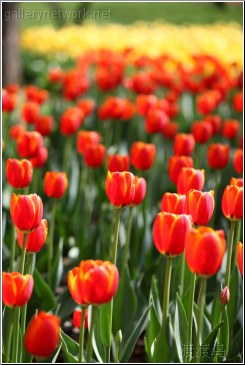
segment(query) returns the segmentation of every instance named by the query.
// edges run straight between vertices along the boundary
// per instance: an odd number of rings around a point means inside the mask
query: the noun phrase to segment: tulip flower
[[[141,142],[134,142],[132,146],[131,147],[130,154],[131,162],[134,168],[141,170],[147,170],[152,167],[153,164],[155,159],[156,153],[156,148],[154,144],[149,144]]]
[[[222,169],[226,167],[229,161],[229,155],[230,149],[228,145],[224,145],[219,143],[215,144],[211,144],[208,146],[208,150],[207,157],[209,166],[214,169]]]
[[[92,144],[96,144],[100,142],[101,138],[100,134],[94,131],[79,131],[77,137],[77,151],[81,154],[83,155],[87,145]]]
[[[28,234],[26,247],[26,251],[29,253],[35,253],[40,251],[44,244],[46,240],[48,232],[48,224],[46,220],[42,218],[41,224],[34,230]],[[21,231],[17,229],[17,241],[20,248],[22,248],[24,240],[24,233]]]
[[[237,185],[239,187],[243,187],[243,178],[233,178],[235,177],[231,178],[230,183],[230,185]]]
[[[46,162],[48,158],[48,151],[46,147],[41,147],[38,151],[36,155],[31,158],[30,159],[31,162],[33,167],[35,168],[39,168],[43,166]]]
[[[75,268],[68,273],[68,287],[73,298],[75,302],[81,305],[100,304],[106,303],[111,301],[117,290],[119,281],[119,276],[118,272],[117,267],[108,261],[104,262],[100,260],[89,260],[85,261],[81,261],[80,266]]]
[[[85,117],[92,114],[93,111],[95,107],[95,103],[93,99],[83,99],[78,101],[77,105],[83,112]]]
[[[106,150],[105,146],[101,144],[97,143],[98,144],[88,144],[85,149],[84,154],[84,161],[87,166],[93,168],[97,168],[102,166],[104,161]]]
[[[243,245],[240,241],[237,246],[237,264],[240,272],[243,277]]]
[[[33,171],[32,165],[30,161],[25,159],[21,160],[13,159],[8,158],[6,164],[6,176],[7,180],[11,186],[17,189],[22,189],[30,185],[32,179]]]
[[[130,162],[129,160],[129,156],[125,155],[122,155],[116,154],[114,155],[108,155],[108,160],[107,169],[111,172],[119,172],[128,171],[129,169]]]
[[[82,310],[80,309],[75,309],[73,313],[73,323],[74,327],[80,328],[81,324],[82,316]],[[84,329],[87,329],[88,327],[88,309],[85,309],[85,316]]]
[[[230,297],[230,291],[228,286],[226,286],[226,287],[222,289],[221,294],[220,292],[219,300],[222,305],[227,305],[229,303]]]
[[[185,244],[185,249],[186,261],[190,271],[204,277],[215,275],[220,268],[224,255],[226,248],[226,243],[225,238],[224,231],[220,230],[216,231],[209,227],[200,227],[197,229],[193,229],[187,234]]]
[[[23,275],[18,272],[12,272],[10,273],[2,272],[2,299],[4,304],[10,307],[21,307],[25,305],[29,300],[32,294],[34,283],[32,276],[28,274],[27,275]]]
[[[204,170],[199,170],[191,168],[182,168],[178,176],[177,185],[177,190],[178,194],[187,194],[191,189],[202,190],[204,185],[205,178],[205,174]]]
[[[40,114],[40,109],[39,104],[33,101],[28,101],[24,103],[22,109],[22,118],[26,123],[30,124],[34,124],[38,118]]]
[[[157,102],[157,97],[154,95],[150,95],[140,94],[142,95],[138,95],[136,101],[136,105],[137,111],[139,115],[146,116],[148,113],[151,108],[152,110],[152,107],[156,106]]]
[[[48,136],[52,133],[54,125],[54,120],[52,116],[50,115],[41,115],[43,116],[39,116],[35,122],[35,130],[44,136]]]
[[[164,126],[168,124],[169,122],[169,118],[165,112],[157,108],[152,108],[148,113],[145,122],[145,126],[146,132],[150,134],[163,132]]]
[[[192,124],[191,131],[193,135],[196,142],[201,144],[205,143],[211,138],[212,134],[212,126],[204,121],[197,121]]]
[[[15,93],[11,93],[4,89],[2,91],[2,111],[10,113],[11,112],[16,108],[17,104],[18,101],[17,96]]]
[[[214,192],[213,190],[209,192],[202,192],[198,190],[192,189],[187,193],[185,205],[185,213],[191,215],[193,224],[201,226],[202,225],[206,225],[210,220],[212,216],[214,209]]]
[[[217,90],[209,90],[197,96],[197,108],[199,113],[203,115],[211,113],[217,108],[221,100],[221,93]]]
[[[44,190],[47,196],[51,198],[62,198],[65,193],[67,189],[68,185],[68,181],[66,173],[62,172],[50,171],[52,172],[47,171],[45,175],[44,180]]]
[[[182,195],[174,193],[170,193],[168,192],[164,194],[161,201],[161,212],[163,212],[175,214],[185,214],[185,207],[186,195]]]
[[[239,132],[240,128],[240,124],[238,120],[235,120],[231,119],[229,120],[225,120],[223,126],[223,136],[228,139],[232,139],[236,138]]]
[[[170,180],[175,184],[177,184],[178,178],[180,172],[183,167],[187,167],[192,168],[193,166],[193,161],[192,157],[186,156],[176,156],[174,155],[169,158],[168,168],[168,172]]]
[[[226,217],[227,218],[231,220],[239,220],[243,218],[243,187],[241,187],[234,185],[227,185],[225,189],[223,194],[222,201],[222,211],[223,213]]]
[[[162,132],[163,136],[167,139],[171,139],[170,140],[174,139],[174,138],[178,132],[179,128],[179,124],[175,122],[171,121],[173,122],[170,122],[165,125],[164,126]]]
[[[80,127],[84,120],[84,113],[80,110],[82,109],[74,107],[72,108],[68,108],[61,117],[60,122],[60,130],[61,134],[66,135],[72,135],[76,133]]]
[[[34,157],[38,152],[42,145],[43,141],[41,134],[35,131],[31,132],[26,131],[26,132],[21,133],[18,139],[17,140],[17,148],[18,154],[22,157],[27,158]]]
[[[44,101],[46,101],[49,95],[47,90],[39,88],[33,85],[29,85],[26,89],[25,91],[26,97],[28,100],[36,103],[40,105],[44,103]]]
[[[239,92],[234,96],[233,101],[233,106],[236,111],[242,113],[243,111],[243,92],[241,91]]]
[[[146,192],[146,182],[144,178],[135,176],[135,192],[133,200],[132,199],[132,204],[135,205],[139,205],[144,200]]]
[[[14,140],[17,140],[23,132],[27,131],[26,130],[25,126],[24,126],[20,124],[16,124],[11,127],[10,128],[10,138]]]
[[[237,149],[234,154],[233,161],[233,165],[234,169],[238,174],[242,174],[243,172],[243,150],[241,149]]]
[[[107,196],[111,204],[119,208],[127,206],[131,204],[134,198],[135,192],[135,187],[136,181],[135,176],[131,173],[127,171],[123,172],[112,172],[108,171],[107,174],[105,184],[105,188]]]
[[[179,133],[175,135],[173,148],[174,150],[174,154],[180,156],[190,156],[193,152],[195,146],[195,142],[194,138],[192,134]]]
[[[60,321],[59,317],[40,311],[38,314],[33,316],[27,328],[25,335],[24,344],[27,351],[33,355],[41,358],[45,358],[50,356],[58,345],[60,338]]]
[[[208,124],[210,124],[212,128],[212,134],[213,136],[219,134],[220,130],[221,132],[222,122],[221,117],[219,115],[215,115],[211,114],[212,115],[207,115],[204,117],[204,121]]]
[[[10,206],[10,212],[13,222],[17,228],[21,231],[26,232],[30,232],[38,227],[41,223],[43,215],[43,206],[41,198],[37,194],[21,195],[17,195],[12,193],[11,197]]]

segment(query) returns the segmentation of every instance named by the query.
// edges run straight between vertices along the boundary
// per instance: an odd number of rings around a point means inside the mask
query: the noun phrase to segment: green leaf
[[[56,301],[54,295],[54,294],[37,269],[35,269],[34,272],[33,276],[34,280],[34,290],[38,298],[39,298],[40,308],[46,311],[48,311],[52,309],[56,306]]]
[[[155,341],[154,346],[153,362],[156,363],[160,363],[169,362],[174,359],[173,358],[174,353],[173,350],[174,338],[171,323],[171,322],[169,315],[164,325],[161,329]]]
[[[217,336],[219,329],[223,326],[223,322],[220,322],[209,334],[205,339],[202,344],[199,352],[199,359],[200,363],[206,363],[210,361],[212,357],[214,350]]]
[[[222,319],[224,323],[220,331],[219,346],[223,347],[222,348],[223,355],[222,358],[218,358],[218,362],[222,362],[227,355],[229,350],[229,340],[230,334],[229,321],[227,311],[227,307],[224,307],[222,311],[223,317],[222,315]]]
[[[183,362],[183,350],[182,346],[187,343],[187,319],[184,307],[178,294],[177,292],[176,297],[176,306],[174,320],[174,332],[176,345],[178,356],[180,361]]]
[[[227,306],[227,312],[229,320],[230,325],[234,324],[238,316],[239,310],[242,303],[242,295],[241,291],[242,287],[241,275],[238,271],[238,267],[236,266],[235,266],[232,272],[232,273],[229,286],[230,290],[230,298],[229,302]]]
[[[203,338],[206,338],[210,332],[211,330],[211,325],[206,315],[204,313],[203,330]],[[195,302],[194,304],[194,326],[195,332],[196,334],[197,326],[197,320],[195,320],[199,317],[199,313],[200,311]]]
[[[102,338],[101,333],[102,329],[101,318],[100,319],[101,314],[101,310],[103,306],[99,307],[101,308],[98,308],[99,313],[98,314],[96,317],[96,322],[94,328],[94,335],[92,339],[92,343],[95,354],[97,358],[100,363],[106,362],[106,352],[105,347],[102,341]]]
[[[61,337],[61,341],[62,351],[64,355],[64,356],[68,363],[77,363],[78,361],[79,346],[77,342],[76,342],[63,332],[63,330],[61,330],[61,334],[60,335]]]
[[[62,319],[63,320],[69,317],[72,312],[73,314],[73,312],[77,305],[74,301],[70,293],[69,289],[66,289],[60,296],[57,300],[57,303],[60,304],[58,314]]]
[[[56,352],[52,359],[52,363],[56,363],[56,361],[60,352],[62,345],[63,344],[60,344],[57,350],[56,351]]]
[[[123,363],[127,363],[132,353],[136,343],[140,335],[144,329],[148,315],[149,311],[149,306],[144,312],[138,322],[135,326],[133,331],[131,335],[127,340],[126,342],[120,350],[119,355],[119,361]]]
[[[149,310],[150,316],[149,321],[147,326],[146,335],[146,339],[148,351],[147,351],[150,362],[152,362],[152,354],[153,356],[151,349],[152,349],[152,345],[158,334],[161,328],[161,326],[153,301],[150,305],[150,312]]]
[[[152,299],[157,315],[158,313],[159,320],[161,320],[162,312],[159,296],[158,288],[157,284],[157,280],[155,276],[153,274],[151,285],[150,298],[150,302]]]
[[[111,320],[110,315],[112,307],[112,301],[101,306],[100,313],[100,323],[101,335],[102,341],[107,348],[109,348],[111,344]]]
[[[221,305],[219,299],[220,294],[222,289],[222,285],[220,285],[216,290],[215,296],[212,304],[211,319],[212,330],[213,329],[214,329],[219,322],[220,324],[221,316]]]
[[[61,238],[59,242],[58,248],[57,248],[54,260],[52,267],[51,277],[52,283],[52,288],[55,289],[57,288],[60,283],[62,277],[63,271],[63,238]]]

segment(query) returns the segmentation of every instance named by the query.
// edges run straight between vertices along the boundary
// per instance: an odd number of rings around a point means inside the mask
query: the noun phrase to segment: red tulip
[[[114,155],[108,155],[108,161],[107,168],[110,172],[114,172],[118,171],[119,172],[128,171],[129,169],[130,162],[129,160],[129,156],[127,155],[122,155],[116,154]]]
[[[231,178],[230,183],[230,185],[237,185],[239,187],[243,187],[243,178],[233,178],[235,177]]]
[[[89,167],[93,168],[97,168],[102,166],[105,158],[106,149],[104,145],[97,143],[95,144],[88,144],[85,149],[84,154],[84,158],[85,164]]]
[[[242,276],[243,276],[243,245],[240,241],[237,246],[237,262],[239,270]]]
[[[206,91],[202,94],[198,95],[197,100],[197,108],[199,113],[203,115],[205,115],[214,112],[214,111],[218,106],[221,100],[221,93],[217,90],[209,90],[207,91]]]
[[[163,132],[164,127],[169,123],[169,118],[165,112],[157,108],[152,108],[148,113],[146,117],[145,124],[145,126],[146,132],[151,134],[154,133],[158,133]]]
[[[175,214],[185,214],[185,203],[186,197],[187,196],[174,193],[170,193],[168,192],[164,194],[161,201],[161,212],[165,212]]]
[[[207,155],[208,163],[211,168],[217,169],[221,169],[226,167],[229,161],[229,155],[230,149],[228,145],[224,145],[219,143],[215,144],[210,144],[208,147],[208,151]]]
[[[80,127],[83,122],[84,118],[84,115],[80,108],[74,107],[70,107],[65,111],[61,117],[60,122],[60,130],[61,134],[66,135],[72,135],[76,133]]]
[[[54,125],[54,121],[52,116],[50,115],[41,115],[43,116],[39,116],[35,122],[35,130],[44,136],[48,136],[52,133]]]
[[[17,189],[21,189],[27,187],[31,183],[33,171],[32,165],[30,161],[24,159],[24,160],[11,159],[9,158],[6,163],[6,176],[7,180],[11,186]]]
[[[148,113],[151,108],[152,110],[152,107],[156,106],[157,102],[157,97],[154,95],[147,95],[141,94],[143,95],[138,95],[136,101],[136,105],[137,111],[139,115],[146,116]]]
[[[178,176],[177,185],[177,190],[178,194],[187,194],[191,189],[202,190],[204,185],[205,178],[205,174],[204,170],[199,170],[192,168],[182,168]]]
[[[42,137],[39,133],[35,131],[31,132],[26,131],[22,133],[21,134],[17,140],[17,149],[18,153],[21,157],[28,158],[35,156],[38,152],[38,151],[41,147],[43,142],[43,138]]]
[[[79,131],[77,137],[77,151],[81,154],[83,155],[86,148],[88,144],[96,144],[100,143],[101,138],[100,134],[94,131]]]
[[[46,147],[41,147],[38,151],[36,155],[31,158],[30,159],[31,162],[33,167],[36,168],[42,167],[46,162],[48,158],[48,151]]]
[[[231,220],[239,220],[243,218],[243,187],[241,187],[234,185],[227,185],[225,189],[223,194],[222,201],[222,211],[223,213],[226,217],[227,218]]]
[[[168,139],[174,139],[174,138],[178,132],[179,126],[179,124],[175,122],[168,122],[163,128],[163,136]]]
[[[59,172],[54,171],[50,172],[46,172],[44,179],[44,190],[46,195],[51,198],[61,198],[65,193],[67,189],[68,185],[68,181],[67,176],[65,172]]]
[[[191,157],[187,156],[174,156],[176,155],[169,157],[168,169],[169,177],[171,181],[175,184],[177,184],[178,178],[180,172],[183,167],[187,167],[192,168],[193,166],[193,160]]]
[[[2,92],[2,111],[5,112],[11,112],[16,108],[18,100],[16,94],[8,92],[7,90],[3,89]]]
[[[240,128],[240,124],[238,120],[235,120],[231,119],[229,120],[225,120],[223,126],[223,136],[228,139],[232,139],[236,138],[239,132]]]
[[[14,307],[16,306],[20,307],[26,304],[29,300],[31,296],[33,288],[34,282],[32,276],[28,274],[26,275],[22,275],[18,272],[14,272],[10,273],[2,272],[2,299],[4,304],[10,307]]]
[[[28,101],[24,103],[22,109],[22,118],[26,123],[30,124],[34,124],[38,118],[40,114],[40,109],[39,105],[35,102],[31,101]]]
[[[14,140],[17,140],[20,136],[22,133],[26,131],[26,129],[23,125],[19,124],[16,124],[11,127],[10,128],[10,138]]]
[[[78,101],[77,105],[83,112],[85,117],[91,114],[92,114],[93,111],[95,107],[95,103],[93,99],[83,99]]]
[[[144,200],[146,192],[146,182],[144,178],[135,176],[135,193],[134,197],[132,201],[132,204],[137,205],[142,204],[140,203]]]
[[[186,197],[185,209],[185,213],[190,214],[192,218],[193,223],[196,225],[206,225],[210,220],[212,216],[214,209],[214,191],[206,192],[202,192],[197,190],[192,189],[188,193]]]
[[[234,154],[233,161],[233,165],[234,169],[238,174],[242,174],[243,172],[243,150],[241,149],[237,149]]]
[[[141,142],[134,142],[131,147],[130,154],[131,162],[135,169],[146,170],[152,167],[153,164],[155,159],[156,153],[156,148],[154,144],[149,144]]]
[[[34,230],[28,234],[26,246],[26,251],[29,253],[35,253],[40,251],[44,244],[46,240],[48,232],[48,224],[46,220],[42,218],[41,224]],[[22,248],[24,240],[24,233],[20,231],[17,228],[17,241],[20,248]]]
[[[197,121],[192,124],[191,131],[193,135],[196,142],[201,144],[205,143],[211,138],[212,134],[212,126],[204,121]]]
[[[124,207],[132,204],[135,194],[135,189],[136,181],[135,176],[131,173],[126,171],[124,172],[112,172],[108,171],[107,174],[105,184],[105,188],[107,196],[111,204],[117,207]]]
[[[81,324],[82,316],[82,310],[80,309],[75,309],[73,313],[73,323],[74,327],[80,328]],[[85,317],[84,328],[87,329],[88,327],[88,309],[85,309]]]
[[[241,91],[239,92],[234,96],[233,101],[233,106],[236,111],[242,113],[243,111],[243,92]]]
[[[218,115],[206,115],[204,118],[204,120],[206,123],[211,125],[212,129],[212,134],[213,136],[218,134],[221,131],[222,123],[221,117]]]
[[[194,138],[192,134],[179,133],[175,135],[174,142],[174,147],[173,145],[174,150],[174,154],[180,156],[190,156],[193,152],[195,146],[195,142]]]

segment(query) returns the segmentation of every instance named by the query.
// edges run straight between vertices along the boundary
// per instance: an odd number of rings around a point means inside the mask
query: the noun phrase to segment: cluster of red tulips
[[[55,362],[60,355],[63,362],[128,362],[140,336],[144,333],[145,353],[149,362],[206,362],[239,361],[242,336],[241,302],[238,296],[242,289],[243,261],[243,247],[241,240],[243,213],[243,150],[242,127],[243,108],[242,73],[236,65],[226,66],[210,55],[193,56],[191,67],[187,67],[169,56],[133,58],[130,49],[117,53],[106,50],[84,54],[72,69],[52,68],[47,71],[45,87],[9,85],[2,91],[3,131],[3,159],[6,173],[3,180],[3,211],[6,229],[3,239],[4,251],[9,252],[3,262],[2,287],[4,330],[3,355],[5,362],[31,362],[46,358]],[[73,328],[79,328],[79,339],[73,340],[66,332],[65,321],[72,318]],[[160,306],[159,293],[164,298]],[[157,251],[164,256],[163,261]]]

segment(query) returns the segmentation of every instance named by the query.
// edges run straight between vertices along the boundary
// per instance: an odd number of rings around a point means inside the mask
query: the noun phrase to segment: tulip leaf
[[[227,311],[227,307],[223,307],[222,310],[222,315],[223,325],[221,329],[220,330],[219,342],[218,345],[222,350],[220,354],[222,356],[218,356],[218,362],[223,362],[221,361],[225,360],[229,350],[229,349],[230,329],[228,316]]]
[[[120,350],[119,355],[119,362],[126,363],[128,362],[132,353],[136,343],[140,335],[144,329],[149,312],[149,308],[148,306],[135,326],[134,329],[129,337]]]
[[[71,338],[62,331],[64,330],[61,330],[61,335],[60,333],[61,338],[61,342],[62,350],[64,356],[68,363],[77,363],[78,361],[79,346],[77,342],[76,342]]]
[[[55,354],[52,359],[52,363],[56,363],[56,361],[59,355],[62,345],[61,343],[55,353]]]
[[[210,362],[212,357],[214,354],[215,347],[216,341],[217,336],[220,328],[223,326],[223,322],[220,322],[208,335],[203,342],[200,348],[198,348],[198,354],[199,362],[201,363],[205,363]],[[194,359],[193,357],[192,361]]]
[[[186,331],[187,327],[187,319],[184,307],[178,294],[177,292],[176,299],[176,306],[174,320],[174,332],[176,345],[178,356],[180,361],[183,362],[183,344],[187,344],[187,335]]]
[[[114,303],[111,302],[104,304],[101,306],[100,313],[100,329],[102,341],[104,345],[108,348],[110,347],[111,343],[111,322],[110,315],[113,304]]]
[[[55,289],[57,288],[61,280],[63,272],[63,238],[61,238],[59,242],[58,248],[57,248],[52,267],[51,277],[52,283],[52,288]]]
[[[207,314],[202,314],[204,315],[203,328],[203,338],[206,338],[210,332],[211,330],[211,325],[206,315]],[[195,302],[193,307],[194,311],[194,329],[196,334],[197,320],[196,320],[199,316],[199,314],[200,310],[196,304]]]
[[[34,272],[33,276],[34,280],[34,290],[36,294],[39,299],[40,309],[42,309],[46,311],[48,311],[52,309],[56,306],[56,301],[54,295],[54,294],[37,269],[35,269]]]
[[[211,319],[212,330],[220,321],[221,319],[221,305],[219,299],[219,298],[222,288],[221,284],[216,290],[215,296],[212,304]]]
[[[240,305],[241,307],[242,299],[242,295],[241,291],[242,285],[241,280],[241,276],[237,266],[235,266],[232,272],[232,273],[229,286],[230,290],[230,298],[229,302],[227,306],[227,312],[230,324],[234,324],[238,316]]]
[[[174,338],[173,331],[170,319],[169,315],[164,325],[161,329],[154,343],[153,358],[153,362],[155,363],[159,363],[170,362],[171,359],[173,359],[174,353]]]
[[[92,343],[95,354],[99,362],[101,363],[105,362],[106,358],[105,346],[102,340],[102,328],[101,313],[103,306],[102,306],[98,308],[99,313],[98,314],[96,317],[96,322],[94,328],[94,335],[92,339]]]

